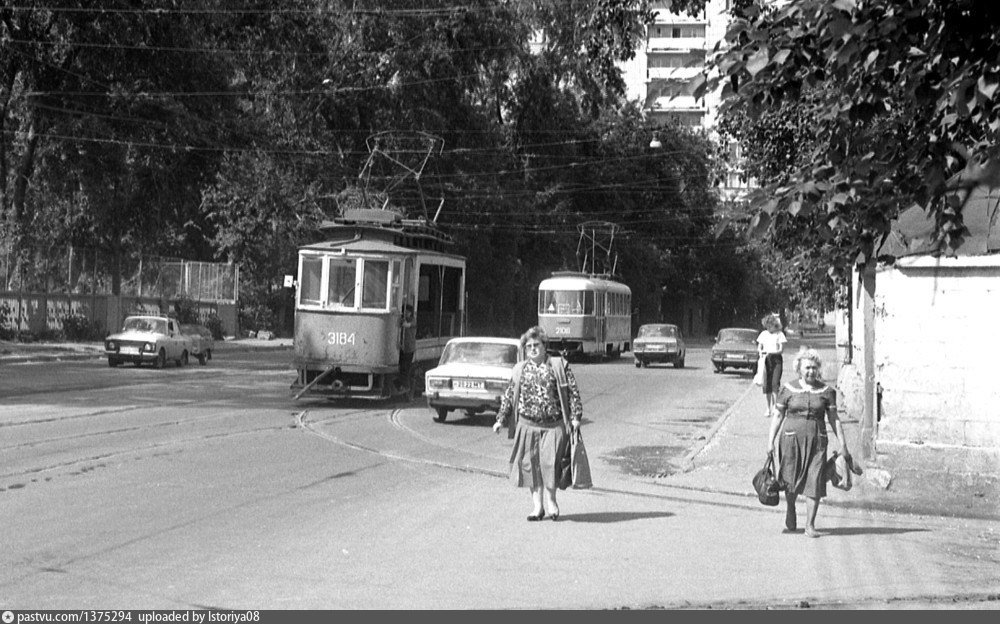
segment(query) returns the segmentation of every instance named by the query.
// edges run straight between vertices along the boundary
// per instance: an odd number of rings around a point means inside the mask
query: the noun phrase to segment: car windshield
[[[753,330],[727,329],[729,330],[720,330],[717,341],[720,343],[747,343],[754,344],[756,340],[758,333]]]
[[[677,328],[674,326],[641,326],[637,337],[676,337],[677,333]]]
[[[123,331],[153,332],[156,333],[166,333],[166,325],[165,321],[158,319],[136,317],[126,318],[123,327]]]
[[[464,363],[513,367],[517,360],[518,349],[516,345],[479,342],[459,342],[448,344],[441,357],[440,364]]]

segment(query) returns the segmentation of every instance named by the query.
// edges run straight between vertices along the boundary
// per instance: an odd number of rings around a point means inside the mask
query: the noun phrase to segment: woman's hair
[[[780,329],[781,325],[780,318],[777,314],[770,313],[761,318],[761,323],[763,328],[769,330],[773,327]]]
[[[801,375],[801,365],[803,361],[811,361],[817,364],[818,369],[817,378],[818,380],[822,380],[822,367],[823,363],[821,357],[815,349],[805,346],[801,346],[793,361],[793,367],[796,372]]]
[[[549,340],[547,334],[544,329],[539,326],[533,326],[526,331],[520,338],[521,349],[523,349],[529,339],[536,339],[540,341],[547,350]]]

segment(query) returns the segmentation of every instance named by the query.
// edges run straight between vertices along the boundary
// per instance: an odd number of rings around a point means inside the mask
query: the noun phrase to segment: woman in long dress
[[[795,532],[797,528],[795,501],[800,494],[807,498],[805,536],[816,537],[822,535],[815,529],[815,520],[821,499],[826,496],[826,476],[824,470],[828,447],[827,423],[838,439],[841,453],[849,465],[853,465],[847,446],[842,424],[837,414],[836,391],[824,382],[821,374],[822,360],[815,350],[802,347],[794,360],[794,368],[799,378],[782,386],[777,397],[769,431],[768,453],[773,452],[776,435],[778,452],[778,478],[786,487],[786,505],[785,532]]]

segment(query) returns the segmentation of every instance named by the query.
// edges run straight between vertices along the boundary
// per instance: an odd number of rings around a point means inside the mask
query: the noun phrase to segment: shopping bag
[[[764,382],[765,368],[765,356],[761,355],[759,358],[755,374],[753,379],[753,383],[759,386],[763,386]]]
[[[845,457],[835,451],[827,461],[824,467],[827,479],[833,487],[846,491],[849,491],[852,487],[852,475]]]
[[[571,461],[572,485],[574,489],[584,489],[592,487],[592,481],[589,461],[582,437],[581,433],[578,429],[571,433],[570,443],[571,449]]]
[[[782,488],[777,478],[774,473],[774,466],[773,453],[768,453],[766,461],[762,469],[758,471],[752,479],[752,483],[761,504],[768,506],[777,506],[779,503],[779,494]]]
[[[573,472],[572,471],[572,445],[570,439],[565,439],[562,450],[556,460],[556,484],[559,490],[564,490],[568,488],[572,485]]]

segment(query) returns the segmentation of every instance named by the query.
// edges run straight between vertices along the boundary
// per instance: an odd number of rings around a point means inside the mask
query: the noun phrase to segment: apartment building
[[[647,119],[659,123],[666,123],[671,120],[712,134],[716,121],[721,98],[718,92],[706,93],[702,98],[694,98],[696,78],[704,74],[709,59],[725,36],[729,23],[732,0],[709,0],[701,14],[695,17],[670,12],[670,0],[657,0],[652,3],[656,19],[647,29],[647,37],[632,60],[622,65],[627,97],[640,103]],[[739,171],[734,168],[723,183],[723,196],[734,197],[749,186],[740,179]]]

